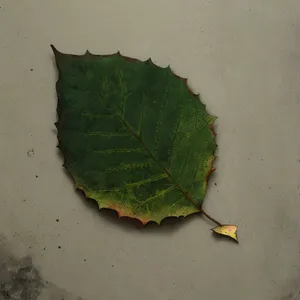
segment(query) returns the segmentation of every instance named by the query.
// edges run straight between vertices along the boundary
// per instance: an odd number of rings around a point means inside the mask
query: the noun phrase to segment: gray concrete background
[[[0,172],[1,176],[0,225],[2,258],[31,256],[34,266],[48,283],[48,297],[43,293],[39,299],[59,299],[61,289],[73,295],[70,299],[97,300],[161,299],[166,300],[193,299],[216,300],[222,299],[243,300],[300,300],[300,187],[300,143],[299,139],[300,111],[300,0],[225,0],[206,1],[154,0],[150,1],[132,0],[53,0],[49,1],[27,0],[0,0]],[[200,93],[210,112],[218,117],[216,129],[219,147],[215,173],[212,177],[204,208],[224,223],[230,222],[239,225],[240,245],[214,238],[210,231],[212,224],[197,216],[179,222],[166,221],[160,229],[153,226],[142,230],[107,213],[100,213],[74,191],[74,186],[62,168],[62,160],[56,148],[57,143],[54,123],[56,119],[56,96],[55,92],[56,72],[50,47],[52,43],[62,52],[84,53],[87,49],[94,53],[111,53],[120,50],[122,54],[141,59],[151,58],[160,66],[170,65],[177,74],[188,79],[192,90]]]

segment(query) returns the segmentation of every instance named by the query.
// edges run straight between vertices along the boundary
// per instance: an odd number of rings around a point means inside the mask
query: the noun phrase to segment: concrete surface
[[[300,187],[300,142],[299,138],[300,114],[300,0],[223,0],[207,1],[154,0],[150,1],[132,0],[53,0],[49,1],[27,0],[0,0],[0,159],[1,189],[0,211],[1,259],[18,264],[29,261],[30,274],[36,274],[35,287],[43,292],[37,298],[42,299],[127,300],[131,299],[156,300],[202,299],[207,300],[300,300]],[[145,59],[151,56],[154,62],[162,66],[170,65],[181,77],[188,77],[190,85],[195,92],[200,92],[211,113],[218,116],[217,127],[219,150],[216,164],[217,170],[212,178],[205,205],[207,211],[225,223],[230,222],[239,225],[240,245],[211,236],[211,223],[199,217],[193,217],[178,221],[167,220],[160,228],[149,226],[144,230],[137,229],[134,223],[118,219],[111,213],[99,212],[79,195],[62,167],[62,160],[56,148],[56,96],[55,92],[56,72],[50,47],[52,43],[63,52],[83,53],[87,48],[93,53],[111,53],[120,50],[124,55]],[[2,269],[2,275],[17,272],[6,264]],[[22,296],[6,294],[1,299],[17,299]]]

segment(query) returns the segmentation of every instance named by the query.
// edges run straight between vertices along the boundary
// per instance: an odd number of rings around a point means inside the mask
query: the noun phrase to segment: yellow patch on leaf
[[[212,229],[215,233],[225,236],[227,236],[233,239],[238,242],[237,233],[237,229],[238,227],[234,225],[221,225],[223,226],[218,226]]]

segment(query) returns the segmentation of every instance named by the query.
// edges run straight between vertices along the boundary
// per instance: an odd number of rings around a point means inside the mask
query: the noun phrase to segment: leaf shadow
[[[199,218],[199,215],[190,215],[186,217],[168,217],[163,220],[159,225],[155,222],[151,221],[144,226],[141,221],[137,219],[129,217],[119,217],[116,211],[112,209],[107,208],[103,208],[99,210],[97,202],[93,199],[87,198],[81,190],[76,190],[79,195],[80,193],[80,198],[85,206],[85,207],[98,213],[100,217],[112,225],[119,227],[124,230],[129,231],[136,231],[141,232],[162,234],[169,233],[179,230],[184,224],[186,224],[196,217]]]
[[[199,214],[192,214],[186,217],[168,217],[163,220],[159,226],[156,222],[150,222],[145,225],[141,224],[143,223],[137,219],[132,218],[128,217],[119,217],[116,211],[111,209],[105,208],[99,209],[97,202],[93,199],[87,198],[82,190],[75,189],[76,193],[79,197],[84,206],[88,209],[95,212],[107,222],[114,226],[117,226],[127,231],[137,231],[151,233],[156,233],[161,234],[173,232],[179,230],[182,226],[187,224],[195,218],[199,218]],[[66,175],[73,187],[75,187],[74,180],[67,170],[62,166],[63,171]],[[61,151],[57,147],[57,154],[60,160],[64,161],[64,157]]]
[[[118,217],[117,213],[113,210],[109,209],[101,209],[100,212],[101,216],[103,216],[105,220],[116,226],[119,226],[125,229],[134,230],[141,231],[139,232],[154,233],[161,234],[174,232],[180,229],[184,225],[191,221],[191,219],[196,217],[196,215],[192,215],[185,217],[166,217],[159,225],[155,222],[151,221],[145,225],[144,225],[137,219],[132,218],[128,217]],[[96,202],[94,200],[90,199],[92,202]]]
[[[213,233],[213,237],[216,241],[221,242],[221,241],[228,242],[235,244],[238,244],[239,242],[227,236],[218,234],[214,232]]]

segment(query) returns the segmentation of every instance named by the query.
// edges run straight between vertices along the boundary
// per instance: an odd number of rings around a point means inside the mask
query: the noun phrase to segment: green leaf
[[[116,210],[119,216],[135,217],[145,224],[150,221],[160,222],[165,218],[171,216],[186,216],[193,213],[202,212],[202,203],[206,192],[209,174],[213,171],[214,152],[217,145],[212,127],[216,118],[208,114],[204,105],[197,96],[189,90],[186,80],[175,75],[169,67],[163,68],[155,65],[150,59],[144,62],[122,56],[120,53],[109,55],[93,55],[88,52],[84,55],[72,55],[60,53],[53,47],[59,74],[57,85],[58,103],[57,112],[60,120],[56,123],[58,130],[59,147],[64,155],[64,166],[74,179],[77,188],[82,190],[88,198],[95,199],[101,208],[108,208]]]

